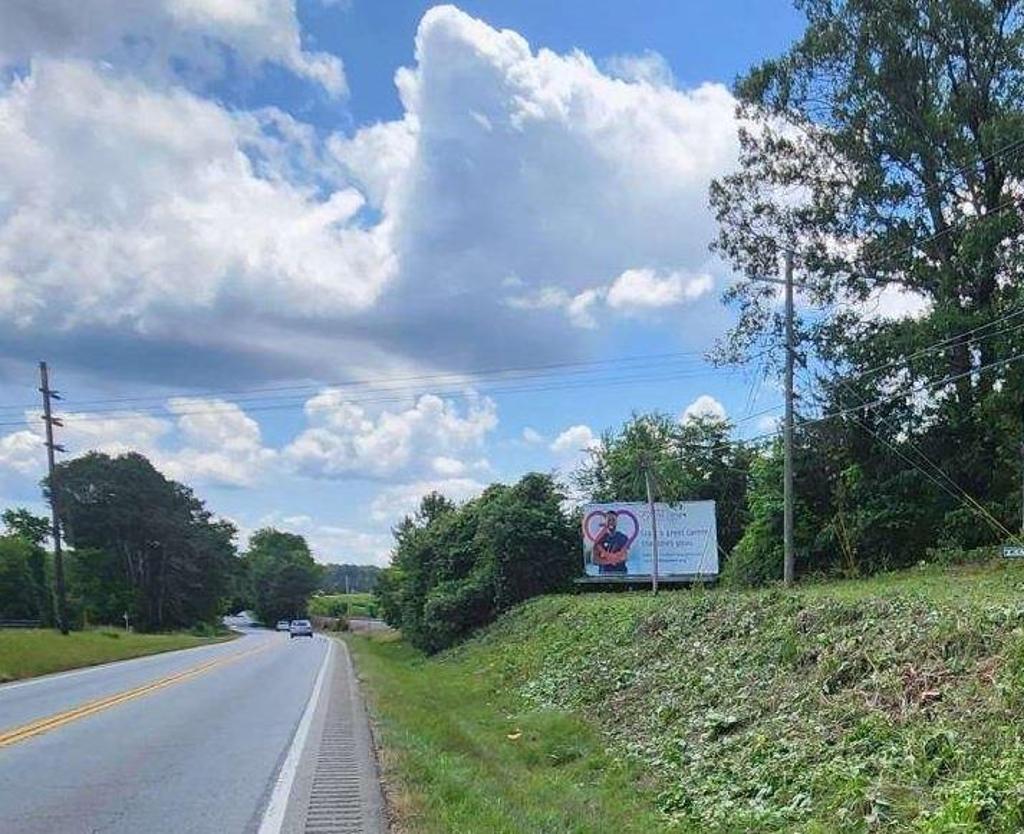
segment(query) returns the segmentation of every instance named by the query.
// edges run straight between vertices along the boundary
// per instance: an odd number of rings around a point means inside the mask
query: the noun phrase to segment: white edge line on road
[[[296,730],[286,758],[281,768],[259,828],[259,834],[278,834],[283,826],[285,814],[298,767],[306,743],[313,717],[319,704],[326,676],[326,672],[335,649],[334,640],[327,638],[328,646],[311,694]]]
[[[72,678],[93,673],[118,666],[125,668],[130,664],[132,668],[161,660],[165,660],[183,653],[216,648],[234,644],[235,640],[228,640],[215,643],[205,644],[107,662],[70,670],[37,676],[24,680],[0,683],[0,695],[9,691],[39,684]],[[238,632],[241,638],[246,636],[246,632],[233,629]]]

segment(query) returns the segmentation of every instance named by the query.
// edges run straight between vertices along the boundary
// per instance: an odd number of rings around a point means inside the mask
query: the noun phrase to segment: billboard
[[[653,568],[653,529],[650,505],[640,502],[586,504],[583,509],[582,533],[585,570],[588,576],[608,579],[651,576]],[[658,576],[668,579],[677,576],[717,576],[719,569],[715,501],[694,501],[670,504],[658,503],[654,505],[658,538]]]

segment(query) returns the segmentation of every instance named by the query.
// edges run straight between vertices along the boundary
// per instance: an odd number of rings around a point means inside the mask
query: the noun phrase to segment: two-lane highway
[[[303,831],[305,808],[295,808],[265,821],[272,798],[287,800],[298,761],[316,757],[319,722],[312,720],[330,707],[333,685],[347,681],[345,663],[326,638],[291,639],[285,634],[254,630],[229,643],[176,652],[0,686],[0,831],[4,834],[73,834],[89,832],[229,834],[272,830]]]

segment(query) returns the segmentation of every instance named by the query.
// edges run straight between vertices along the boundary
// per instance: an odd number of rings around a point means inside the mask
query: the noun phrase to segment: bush
[[[375,592],[380,611],[389,624],[398,627],[415,646],[431,653],[451,646],[516,603],[539,594],[567,589],[580,570],[576,525],[562,508],[563,498],[550,475],[528,474],[513,486],[492,485],[479,498],[457,507],[436,493],[425,497],[415,518],[406,518],[395,531],[396,543],[392,566],[381,575]]]

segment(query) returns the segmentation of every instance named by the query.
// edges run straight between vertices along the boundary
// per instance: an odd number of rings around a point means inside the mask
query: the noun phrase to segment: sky
[[[9,0],[0,7],[0,505],[45,510],[38,487],[45,461],[38,407],[38,361],[47,360],[65,424],[58,437],[72,456],[94,449],[114,454],[137,449],[238,526],[241,539],[267,524],[306,535],[319,561],[386,564],[394,525],[434,488],[459,501],[534,469],[567,478],[599,436],[639,411],[728,416],[746,436],[772,429],[779,389],[752,369],[715,369],[701,358],[735,319],[720,297],[734,276],[707,248],[716,231],[706,198],[710,181],[735,169],[738,147],[732,82],[754,64],[784,51],[802,30],[801,18],[785,0],[636,0],[629,2],[486,0],[445,6],[411,0]]]

